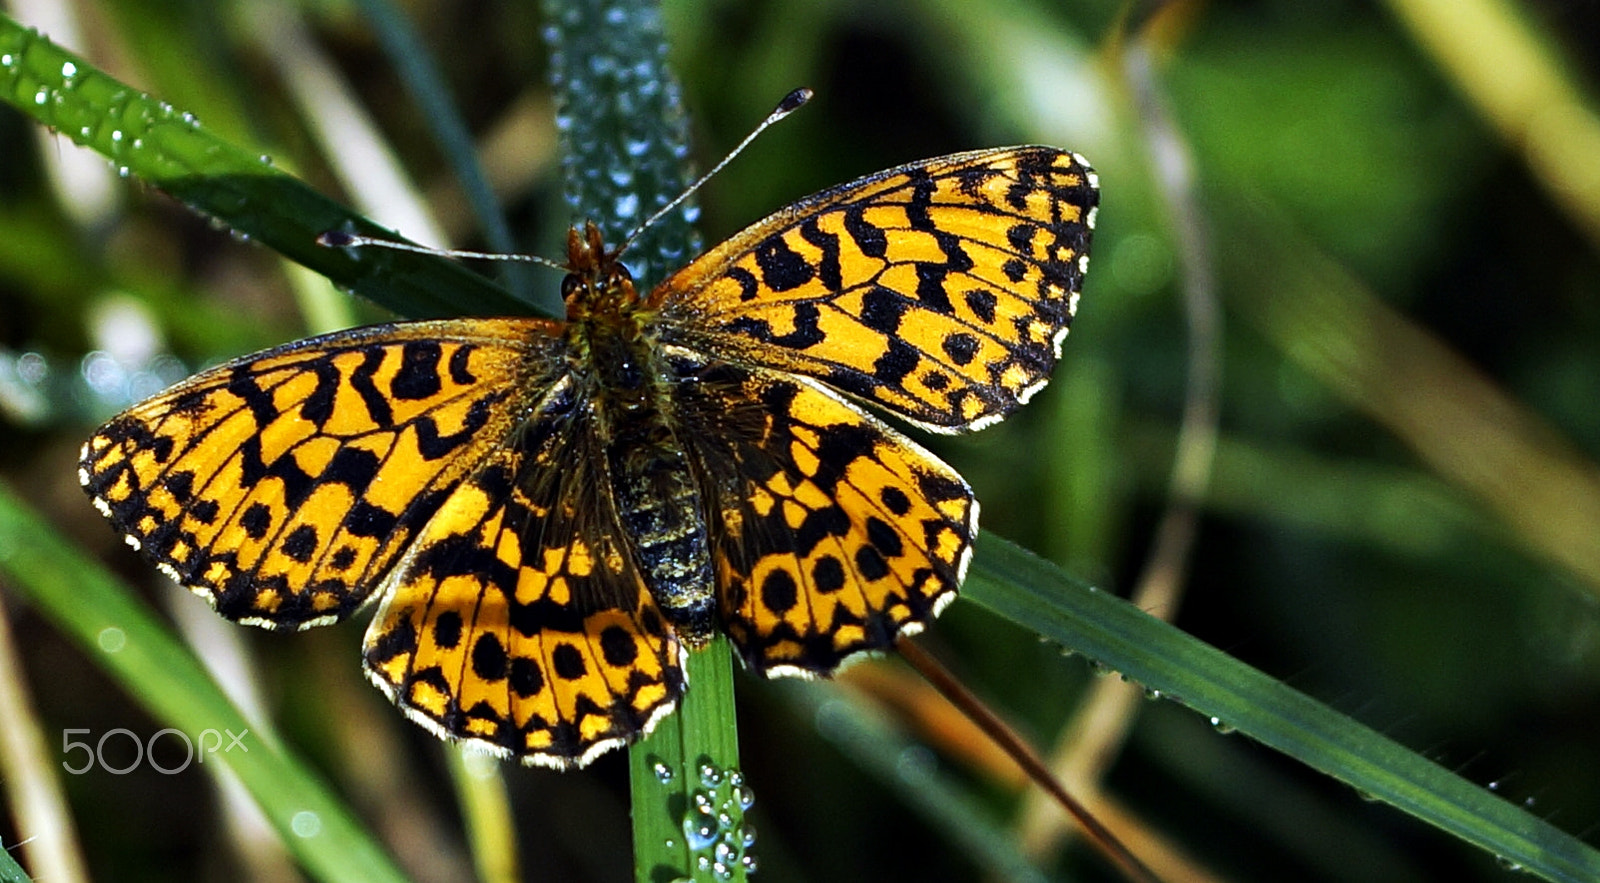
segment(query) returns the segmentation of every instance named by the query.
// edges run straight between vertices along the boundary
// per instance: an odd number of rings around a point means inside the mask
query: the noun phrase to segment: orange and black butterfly
[[[1045,385],[1080,296],[1098,197],[1096,176],[1081,157],[1049,147],[1017,147],[949,155],[884,171],[787,206],[694,260],[643,297],[592,225],[569,234],[564,319],[472,318],[373,325],[291,343],[205,371],[110,420],[83,447],[80,478],[99,509],[162,571],[209,600],[225,618],[279,630],[337,622],[372,600],[379,605],[363,645],[366,673],[407,715],[433,732],[537,765],[574,767],[651,729],[684,693],[683,656],[723,630],[750,670],[765,675],[828,675],[855,652],[883,649],[921,628],[955,597],[970,557],[979,504],[959,474],[874,415],[879,409],[935,433],[972,431],[1000,420]]]

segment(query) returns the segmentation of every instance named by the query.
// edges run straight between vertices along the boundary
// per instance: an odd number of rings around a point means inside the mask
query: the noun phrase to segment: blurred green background
[[[1035,141],[1073,148],[1094,162],[1104,187],[1092,273],[1055,383],[1011,421],[971,437],[930,441],[979,491],[985,527],[1121,595],[1156,582],[1172,590],[1140,602],[1185,629],[1593,843],[1600,817],[1600,195],[1600,142],[1594,118],[1600,6],[1595,3],[1361,2],[1124,3],[936,0],[736,2],[666,0],[663,22],[704,167],[796,84],[818,90],[813,104],[764,137],[700,193],[702,235],[712,243],[803,195],[892,165],[962,149]],[[329,295],[267,251],[237,240],[3,106],[0,113],[0,478],[170,612],[207,659],[234,674],[418,880],[459,880],[472,871],[441,748],[361,682],[358,623],[289,636],[227,626],[130,555],[76,488],[76,449],[97,421],[199,366],[381,311]],[[1110,677],[967,604],[955,604],[927,642],[1032,738],[1049,747],[1066,728],[1106,750],[1097,805],[1170,880],[1503,880],[1501,863],[1170,703],[1140,700],[1090,724],[1073,716]],[[482,246],[461,195],[368,25],[346,2],[49,1],[5,7],[120,78],[195,113],[212,129],[345,200],[381,146],[449,243]],[[1059,879],[1115,879],[1082,846],[1054,847],[1016,775],[919,694],[901,665],[865,663],[839,686],[739,682],[742,741],[763,880],[984,879],[991,872],[902,795],[929,766],[946,770],[1027,837],[1037,865]],[[524,250],[557,256],[565,224],[537,3],[405,3],[471,128]],[[100,880],[294,880],[269,836],[240,821],[206,775],[139,770],[63,777],[91,875]],[[525,879],[627,879],[630,869],[625,765],[613,756],[578,774],[505,768]],[[27,689],[52,749],[61,729],[162,728],[0,582]],[[863,764],[837,719],[839,702],[881,711],[918,740],[887,779]],[[1200,498],[1189,558],[1148,579],[1164,516],[1190,493]],[[372,140],[324,105],[345,92],[370,118]],[[362,210],[411,234],[419,228],[382,204]],[[1208,364],[1221,380],[1211,395],[1188,384]],[[0,843],[18,839],[15,817],[4,817]],[[1189,463],[1172,492],[1175,451]]]

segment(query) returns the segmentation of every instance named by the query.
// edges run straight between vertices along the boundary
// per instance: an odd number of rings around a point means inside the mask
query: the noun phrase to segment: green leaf
[[[239,235],[254,240],[326,276],[330,280],[410,319],[469,315],[530,315],[534,309],[485,277],[446,259],[386,249],[337,249],[318,246],[316,237],[332,228],[365,235],[400,238],[273,167],[270,160],[214,136],[193,115],[117,81],[39,35],[0,14],[0,97],[31,117],[109,158],[123,175],[136,177],[166,192]]]
[[[987,535],[980,538],[964,597],[1167,698],[1211,718],[1220,731],[1241,733],[1348,784],[1367,797],[1389,804],[1495,854],[1505,863],[1549,880],[1578,882],[1600,879],[1600,853],[1555,827],[1342,714],[1119,599],[1073,579],[1048,562],[1004,540]]]

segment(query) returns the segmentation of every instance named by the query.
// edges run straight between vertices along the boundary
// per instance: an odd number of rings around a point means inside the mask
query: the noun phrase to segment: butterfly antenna
[[[814,94],[810,88],[802,87],[790,92],[780,101],[771,113],[718,163],[684,190],[678,196],[654,213],[631,232],[616,251],[618,256],[626,251],[643,232],[695,193],[699,188],[728,164],[766,129],[807,103]]]
[[[469,250],[436,248],[385,238],[368,236],[342,230],[328,230],[318,235],[316,242],[321,246],[344,248],[377,247],[444,257],[533,263],[564,271],[571,269],[567,265],[536,255],[481,252]],[[671,201],[653,214],[629,234],[614,254],[620,255],[649,227],[682,203],[730,162],[763,131],[807,103],[814,94],[810,88],[801,87],[787,94],[767,117],[719,162]]]
[[[538,264],[563,271],[568,269],[565,265],[537,255],[481,252],[468,250],[436,248],[402,241],[378,237],[372,237],[340,230],[329,230],[319,234],[316,240],[317,244],[327,247],[352,248],[359,247],[378,247],[443,257],[523,262]]]

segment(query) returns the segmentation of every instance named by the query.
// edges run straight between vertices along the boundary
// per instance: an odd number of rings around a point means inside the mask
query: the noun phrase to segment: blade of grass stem
[[[1053,565],[1004,540],[982,535],[963,596],[1141,685],[1148,693],[1178,702],[1210,718],[1220,731],[1241,733],[1348,784],[1368,798],[1390,804],[1442,830],[1474,844],[1527,873],[1562,883],[1600,879],[1600,851],[1359,723],[1123,601],[1072,579]]]

